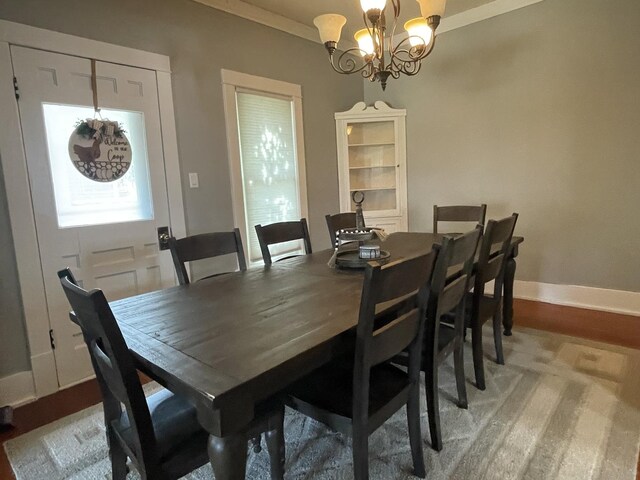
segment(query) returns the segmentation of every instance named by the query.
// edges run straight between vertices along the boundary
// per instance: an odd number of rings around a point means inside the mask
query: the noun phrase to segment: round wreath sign
[[[119,123],[107,120],[88,119],[78,122],[70,137],[68,145],[70,157],[75,168],[83,175],[92,180],[100,182],[112,182],[124,176],[130,167],[132,158],[131,147],[123,129]]]

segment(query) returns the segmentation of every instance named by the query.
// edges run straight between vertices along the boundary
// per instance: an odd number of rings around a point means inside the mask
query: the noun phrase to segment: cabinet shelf
[[[397,168],[397,165],[368,165],[366,166],[355,166],[349,167],[349,170],[359,170],[365,169],[386,168]]]
[[[365,143],[358,143],[348,144],[349,147],[364,147],[383,146],[391,146],[395,145],[395,142],[367,142]]]

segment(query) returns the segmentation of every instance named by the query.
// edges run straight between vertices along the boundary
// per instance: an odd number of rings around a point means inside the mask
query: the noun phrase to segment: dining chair
[[[73,311],[71,318],[81,329],[102,395],[106,433],[108,442],[114,480],[124,480],[127,475],[127,457],[131,460],[143,480],[171,480],[180,478],[206,463],[208,459],[209,434],[199,424],[195,406],[185,398],[164,389],[145,398],[133,359],[110,307],[102,291],[98,289],[87,291],[79,287],[71,271],[67,268],[58,272],[61,284]],[[283,408],[282,404],[267,411],[250,425],[247,435],[253,435],[256,430],[267,428],[267,443],[270,455],[272,479],[282,479],[284,469]]]
[[[336,233],[341,229],[352,228],[356,228],[356,212],[345,212],[343,213],[333,214],[334,215],[328,214],[325,217],[331,240],[331,248],[337,248],[337,237]]]
[[[265,265],[268,266],[272,264],[272,257],[269,248],[270,245],[296,240],[303,240],[306,254],[311,254],[312,250],[307,222],[305,217],[298,221],[280,222],[263,226],[259,224],[255,226],[257,236]],[[282,260],[293,257],[291,255],[278,260]]]
[[[422,340],[428,290],[437,251],[432,251],[412,258],[398,260],[383,266],[376,262],[370,262],[365,268],[354,354],[351,358],[337,359],[318,369],[289,388],[289,406],[337,431],[352,436],[354,475],[355,480],[368,479],[368,437],[398,410],[406,406],[409,436],[415,475],[424,478],[425,470],[420,429],[419,387]],[[383,326],[378,323],[377,306],[397,301],[410,306]],[[388,360],[408,348],[408,369],[404,370],[391,364]]]
[[[515,213],[510,216],[497,221],[489,220],[486,227],[481,244],[474,279],[473,292],[467,294],[465,320],[466,328],[471,328],[472,338],[473,361],[477,388],[485,390],[485,383],[482,335],[482,326],[491,318],[493,322],[493,331],[497,364],[504,364],[504,357],[502,345],[502,296],[506,261],[509,251],[513,234],[517,220],[519,214]],[[494,280],[493,294],[485,294],[486,284]]]
[[[458,407],[468,409],[463,356],[465,321],[465,297],[470,288],[475,255],[482,233],[482,226],[478,225],[475,229],[461,236],[444,238],[436,262],[429,292],[421,366],[421,370],[425,372],[425,391],[432,448],[439,452],[442,448],[442,435],[441,431],[438,386],[438,377],[439,367],[449,356],[453,355],[456,384],[458,396]],[[402,365],[408,365],[408,355],[404,353],[394,358],[393,362]],[[454,324],[441,323],[442,316],[454,311]]]
[[[482,204],[478,206],[442,206],[434,205],[433,210],[433,233],[438,233],[438,222],[473,222],[484,226],[485,223],[487,204]]]
[[[247,268],[242,240],[239,229],[235,228],[232,232],[217,232],[201,234],[185,237],[181,239],[170,237],[168,242],[175,269],[180,285],[190,284],[190,280],[185,263],[188,262],[230,254],[237,254],[238,269],[245,272]],[[207,278],[217,275],[212,275],[204,278]]]

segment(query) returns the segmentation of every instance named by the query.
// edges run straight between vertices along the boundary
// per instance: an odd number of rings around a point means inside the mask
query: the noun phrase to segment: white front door
[[[19,106],[41,261],[59,385],[63,387],[79,382],[93,374],[80,329],[69,321],[69,307],[55,272],[69,266],[85,289],[101,288],[109,301],[173,285],[175,280],[170,255],[157,249],[157,227],[170,225],[156,78],[154,71],[96,61],[98,99],[102,118],[120,122],[131,144],[132,160],[129,170],[121,179],[111,182],[97,182],[82,175],[71,162],[68,151],[68,141],[77,121],[94,117],[91,81],[91,63],[89,59],[12,46],[11,55],[20,93]]]

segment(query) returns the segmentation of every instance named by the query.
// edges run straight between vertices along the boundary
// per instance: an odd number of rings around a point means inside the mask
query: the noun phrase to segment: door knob
[[[165,250],[169,249],[169,243],[170,235],[168,226],[164,226],[162,227],[158,227],[157,232],[158,236],[158,240],[159,250]]]

